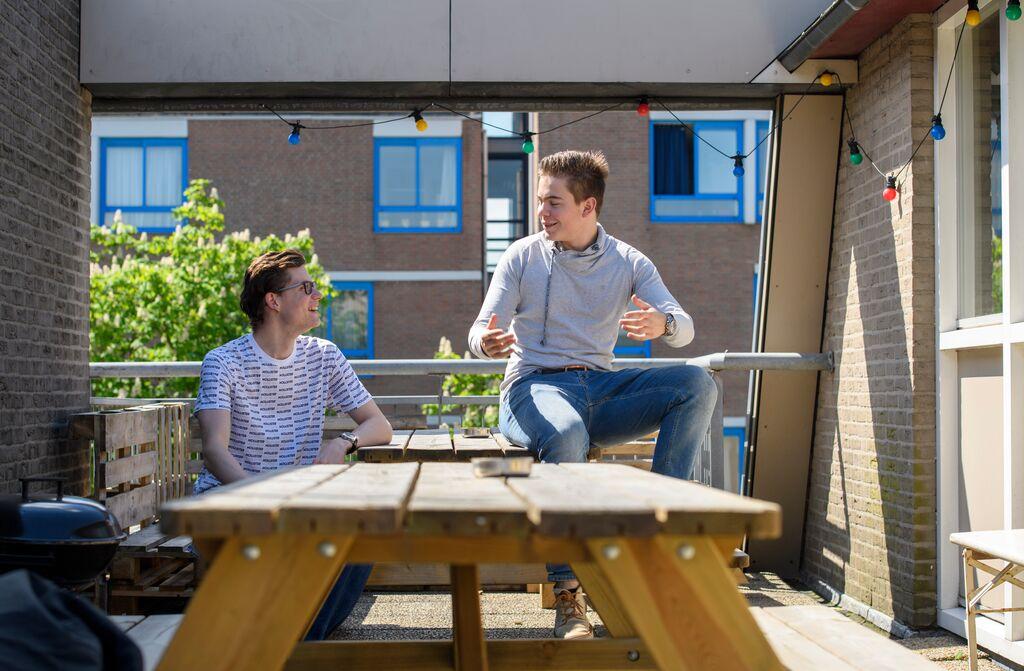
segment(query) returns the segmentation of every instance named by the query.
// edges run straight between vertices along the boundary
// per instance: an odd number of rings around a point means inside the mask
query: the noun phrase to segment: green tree
[[[207,179],[193,180],[185,192],[185,202],[172,213],[180,223],[172,234],[151,236],[141,233],[117,216],[110,226],[91,226],[90,321],[90,357],[92,361],[141,361],[164,362],[201,360],[208,351],[246,333],[250,326],[238,303],[244,273],[252,259],[263,253],[295,247],[310,261],[307,267],[314,280],[325,290],[325,302],[334,294],[314,252],[314,244],[307,229],[283,238],[272,235],[260,238],[245,231],[224,234],[224,204]],[[197,378],[166,379],[97,379],[91,384],[94,396],[156,397],[193,396],[197,390]]]
[[[498,395],[503,374],[448,374],[442,384],[443,393],[448,396]],[[498,425],[498,405],[488,406],[466,406],[463,414],[462,425],[468,427],[492,427]],[[453,352],[450,341],[442,336],[438,350],[434,355],[433,359],[460,359],[464,358]],[[448,405],[440,407],[436,404],[423,405],[423,412],[427,415],[449,414],[457,411],[460,406]],[[468,352],[465,358],[469,358]]]

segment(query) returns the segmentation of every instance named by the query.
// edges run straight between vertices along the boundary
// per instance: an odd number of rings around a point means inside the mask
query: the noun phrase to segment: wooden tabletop
[[[533,534],[556,537],[652,536],[659,533],[674,534],[748,535],[753,538],[775,538],[781,533],[781,513],[778,505],[725,492],[696,483],[654,474],[628,466],[602,463],[564,464],[534,464],[530,477],[508,478],[476,478],[469,463],[421,463],[405,462],[306,466],[274,472],[219,488],[202,495],[167,502],[161,509],[161,527],[165,533],[223,537],[272,533],[483,535],[523,536]]]
[[[951,542],[966,548],[1020,565],[1024,565],[1024,528],[1014,530],[995,530],[953,533],[950,537]]]

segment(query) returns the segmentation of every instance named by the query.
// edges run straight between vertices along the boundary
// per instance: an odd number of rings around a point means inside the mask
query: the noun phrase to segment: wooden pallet
[[[137,599],[148,596],[188,596],[194,586],[194,558],[188,550],[190,539],[173,538],[161,532],[156,524],[159,506],[166,502],[191,494],[192,485],[187,466],[190,436],[188,405],[183,403],[164,403],[122,409],[76,414],[70,418],[71,439],[88,446],[93,456],[94,484],[91,496],[106,506],[129,534],[119,548],[110,568],[110,581],[97,590],[97,603],[104,609],[132,613],[143,612]]]

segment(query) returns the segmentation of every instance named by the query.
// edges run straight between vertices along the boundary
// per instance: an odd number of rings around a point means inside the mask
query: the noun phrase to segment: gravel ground
[[[347,622],[332,634],[332,638],[370,640],[451,639],[451,594],[439,592],[367,592],[360,600]],[[486,637],[490,639],[538,638],[550,637],[554,611],[541,608],[539,594],[518,592],[484,592],[481,604]],[[827,604],[822,598],[799,583],[787,582],[770,573],[748,573],[749,583],[740,588],[751,605],[766,608],[792,605]],[[935,662],[939,668],[954,671],[968,671],[966,640],[943,629],[921,631],[908,639],[892,639],[899,644]],[[999,665],[982,652],[979,667],[979,671],[998,671],[1009,668],[1015,671],[1024,671],[1024,667]],[[845,615],[882,635],[888,635],[855,615],[840,610]],[[605,633],[598,616],[591,611],[590,616],[599,636]]]

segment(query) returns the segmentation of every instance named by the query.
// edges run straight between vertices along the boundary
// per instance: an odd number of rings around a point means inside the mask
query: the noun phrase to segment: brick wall
[[[64,441],[68,414],[88,410],[88,255],[90,98],[79,85],[79,0],[23,2],[0,0],[0,168],[0,265],[5,271],[0,287],[0,320],[4,329],[0,341],[0,492],[18,491],[18,476],[48,475],[68,477],[72,491],[83,491],[88,475],[87,454]]]
[[[670,291],[694,319],[696,335],[694,343],[676,350],[657,341],[652,344],[652,357],[690,357],[720,351],[749,351],[751,346],[753,298],[752,289],[753,270],[757,261],[760,226],[745,224],[692,224],[652,223],[649,211],[649,146],[648,121],[631,111],[605,113],[564,129],[540,136],[536,144],[541,157],[566,149],[603,150],[611,168],[600,219],[608,233],[636,247],[653,261]],[[725,387],[725,414],[741,416],[746,413],[747,373],[727,371],[723,376]],[[582,115],[578,113],[543,113],[539,115],[539,129],[549,128]]]
[[[821,374],[806,520],[803,572],[811,584],[821,582],[911,626],[927,626],[935,621],[935,372],[933,150],[929,139],[901,179],[900,197],[891,205],[880,198],[884,182],[868,164],[850,166],[845,150],[839,171],[823,347],[836,353],[835,371]],[[907,160],[915,144],[928,131],[933,101],[933,45],[931,16],[912,14],[860,54],[860,81],[848,94],[848,105],[860,141],[884,171]]]

